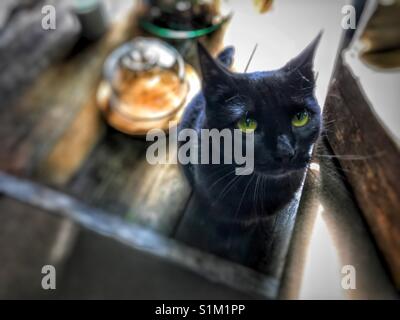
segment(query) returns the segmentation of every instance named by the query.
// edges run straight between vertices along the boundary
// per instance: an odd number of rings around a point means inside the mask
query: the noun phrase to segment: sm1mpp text
[[[240,315],[245,309],[245,305],[200,305],[199,308],[198,314],[201,315],[232,315],[236,314]]]

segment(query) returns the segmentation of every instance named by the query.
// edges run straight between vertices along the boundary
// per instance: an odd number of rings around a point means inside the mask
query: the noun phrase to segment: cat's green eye
[[[310,115],[308,111],[305,110],[297,113],[296,113],[292,119],[292,125],[295,127],[302,127],[306,125],[307,125],[310,120]]]
[[[245,133],[251,133],[255,131],[257,127],[257,121],[251,118],[247,117],[243,117],[237,124],[238,129]]]

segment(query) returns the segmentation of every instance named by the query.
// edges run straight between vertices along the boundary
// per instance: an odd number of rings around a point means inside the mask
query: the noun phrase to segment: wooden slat
[[[66,218],[50,215],[40,208],[30,206],[0,194],[0,259],[1,263],[0,274],[0,299],[19,299],[48,298],[48,293],[41,286],[41,280],[43,276],[41,272],[43,266],[51,264],[57,268],[57,276],[61,277],[62,267],[70,252],[76,237],[77,226]]]
[[[328,126],[327,130],[328,140],[345,172],[358,203],[363,212],[380,248],[384,255],[398,287],[400,287],[400,182],[400,168],[399,164],[400,152],[398,147],[379,122],[367,101],[358,81],[353,77],[348,67],[340,62],[333,78],[325,107]]]
[[[42,181],[46,181],[56,185],[65,185],[73,175],[80,167],[94,146],[103,135],[105,128],[95,104],[90,101],[78,113],[76,117],[62,135],[52,149],[38,165],[36,170],[36,174]]]
[[[93,206],[100,207],[134,222],[147,225],[165,234],[171,234],[185,206],[190,194],[190,189],[176,164],[150,165],[147,161],[145,155],[147,144],[144,140],[132,138],[109,128],[102,140],[93,151],[82,168],[77,174],[66,190]]]
[[[72,197],[30,181],[17,178],[0,172],[0,193],[18,200],[22,202],[49,212],[66,217],[89,229],[122,242],[132,248],[163,258],[180,265],[213,281],[225,284],[231,287],[258,297],[275,298],[278,290],[278,283],[275,278],[264,275],[239,265],[223,260],[211,255],[183,245],[158,233],[135,224],[128,224],[119,218],[98,209],[88,206]]]

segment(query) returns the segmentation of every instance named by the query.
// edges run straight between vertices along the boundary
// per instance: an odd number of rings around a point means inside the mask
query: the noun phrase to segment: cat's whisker
[[[298,89],[296,87],[297,90],[304,91],[312,89],[316,88],[315,87],[315,85],[311,85],[313,86],[305,87]]]
[[[325,167],[322,169],[324,174],[330,174],[331,177],[336,177],[342,173],[347,173],[359,175],[364,175],[364,172],[353,170],[346,169],[341,166],[335,166],[335,168]]]
[[[333,159],[348,160],[352,161],[353,160],[366,160],[375,158],[383,156],[385,152],[383,151],[382,151],[372,155],[332,155],[320,154],[314,153],[315,156],[325,158]]]
[[[323,194],[328,194],[332,199],[338,196],[334,194],[331,187],[326,188],[326,183],[329,183],[330,187],[334,183],[339,183],[340,180],[343,184],[345,180],[343,174],[349,173],[355,175],[364,175],[364,172],[358,172],[354,170],[349,170],[345,169],[340,166],[331,167],[329,166],[321,166],[320,172],[316,172],[310,168],[309,164],[308,167],[307,174],[313,179],[314,183],[308,185],[313,190],[317,190],[318,193],[320,190],[324,190]],[[352,197],[350,190],[346,188],[341,188],[341,193],[348,198]],[[325,183],[324,181],[330,181]]]
[[[214,187],[222,180],[228,176],[236,172],[233,170],[230,171],[222,176],[222,177],[219,178],[211,185],[209,190],[211,191],[213,187]]]
[[[256,51],[258,47],[258,43],[256,43],[252,51],[249,59],[245,68],[244,73],[246,73],[254,56]]]
[[[340,177],[341,177],[342,173],[347,173],[355,175],[364,175],[364,173],[359,171],[346,169],[340,166],[336,166],[332,168],[328,166],[321,166],[319,170],[320,171],[313,170],[312,165],[316,163],[314,162],[307,165],[307,174],[311,176],[317,182],[321,182],[322,177],[326,177],[336,179]]]
[[[213,172],[207,176],[209,177],[207,178],[214,178],[214,177],[228,169],[230,171],[232,171],[232,168],[228,166],[221,166],[223,167],[213,165]]]
[[[331,94],[330,94],[327,96],[327,99],[332,98],[334,98],[340,100],[343,98],[339,95]]]
[[[260,177],[261,176],[256,173],[255,174],[257,178],[255,184],[254,192],[253,197],[254,209],[256,213],[257,216],[257,214],[258,207],[257,204],[258,204],[257,201],[257,194],[258,186]]]
[[[260,219],[261,219],[264,212],[263,206],[264,207],[263,203],[262,190],[262,183],[264,178],[261,174],[260,176],[260,180],[259,185],[257,191],[257,198],[258,206],[257,206],[260,210],[260,212],[259,213],[257,208],[257,218]]]
[[[330,198],[337,198],[337,194],[332,191],[332,184],[336,184],[339,181],[343,181],[342,171],[347,171],[352,173],[352,174],[356,173],[357,174],[364,174],[362,173],[357,173],[354,171],[349,170],[345,170],[340,167],[333,167],[335,168],[325,166],[322,167],[320,172],[316,172],[312,170],[308,170],[308,172],[312,178],[314,178],[317,183],[311,184],[312,189],[320,190],[323,189],[325,194],[329,194]],[[352,196],[350,190],[346,188],[340,188],[340,192],[342,192],[346,197],[351,198]],[[324,179],[328,178],[329,180],[330,187],[328,188],[325,187],[323,183],[321,186],[322,179],[326,180]],[[336,190],[336,188],[333,189]]]
[[[296,70],[303,80],[307,81],[307,82],[311,83],[311,80],[305,77],[301,71],[299,70],[301,69],[296,69]]]
[[[246,186],[243,193],[237,209],[235,212],[234,219],[232,220],[236,221],[236,219],[237,215],[240,210],[240,208],[245,197],[247,193],[247,191],[253,180],[254,176],[253,174],[252,176],[249,180],[249,181]]]
[[[320,176],[319,172],[316,172],[308,167],[307,170],[307,174],[309,177],[310,175],[312,179],[315,179],[312,181],[319,182],[320,180]]]
[[[333,123],[335,123],[339,121],[342,121],[343,119],[338,118],[336,119],[327,121],[323,121],[323,124],[324,126],[329,125]]]
[[[237,94],[231,97],[226,100],[225,101],[225,102],[229,102],[237,98],[238,96],[239,98],[239,94]]]
[[[265,181],[266,181],[265,177],[261,176],[261,184],[260,191],[261,201],[260,199],[261,213],[262,215],[265,214],[264,202],[263,199],[265,199]]]
[[[262,175],[258,174],[257,183],[257,187],[255,197],[256,198],[255,203],[256,209],[256,213],[257,219],[259,216],[259,210],[261,210],[260,205],[261,205],[259,201],[259,197],[261,185]]]
[[[224,188],[218,197],[215,202],[217,202],[221,199],[222,199],[228,194],[231,189],[235,184],[242,176],[240,174],[238,177],[236,174]]]

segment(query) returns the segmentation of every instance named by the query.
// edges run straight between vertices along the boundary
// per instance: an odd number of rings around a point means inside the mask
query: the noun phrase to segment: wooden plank
[[[93,151],[81,169],[65,190],[87,203],[121,216],[130,221],[146,225],[165,234],[171,234],[186,204],[190,194],[190,189],[176,164],[150,165],[146,159],[145,154],[148,143],[142,140],[133,138],[108,128],[102,140]]]
[[[331,149],[326,147],[327,139],[321,139],[315,149],[320,156],[314,158],[313,162],[320,166],[315,165],[310,171],[306,180],[286,264],[279,295],[280,299],[311,299],[316,298],[329,299],[333,298],[356,299],[396,299],[397,295],[394,287],[385,269],[365,221],[349,187],[336,162]],[[342,278],[341,270],[344,265],[353,265],[357,271],[357,282],[356,289],[352,290],[342,289],[341,295],[335,288]],[[316,277],[309,276],[311,272],[316,273]],[[320,251],[327,249],[328,254]],[[324,288],[323,292],[316,288]]]
[[[209,279],[250,294],[256,297],[273,298],[277,296],[278,284],[275,278],[267,276],[237,264],[231,263],[214,256],[183,245],[172,239],[166,237],[147,228],[142,227],[136,224],[128,224],[121,219],[101,210],[93,208],[65,194],[26,180],[16,178],[8,174],[0,173],[0,193],[41,209],[68,218],[89,229],[122,242],[130,247],[162,258],[182,266]]]
[[[396,284],[400,289],[400,180],[400,168],[399,164],[400,154],[399,148],[384,129],[374,113],[366,99],[361,87],[358,82],[353,76],[347,66],[340,62],[333,78],[327,99],[325,109],[328,126],[327,131],[328,140],[350,183],[359,206],[362,210],[370,227],[379,247],[382,251]]]
[[[78,112],[77,116],[55,144],[52,149],[38,165],[36,172],[37,176],[39,176],[41,180],[46,181],[56,185],[65,185],[73,175],[80,167],[90,152],[97,142],[103,135],[105,125],[102,121],[97,108],[93,101],[94,97]]]
[[[61,276],[63,266],[70,252],[76,238],[77,227],[71,220],[47,214],[41,208],[36,208],[7,197],[0,195],[0,259],[1,263],[0,274],[0,299],[21,299],[44,298],[48,297],[48,291],[43,290],[41,286],[41,280],[43,276],[41,272],[43,265],[54,265],[57,269],[57,275]]]
[[[104,300],[126,299],[130,300],[143,299],[160,300],[192,299],[197,300],[201,299],[212,300],[224,299],[231,300],[245,300],[254,298],[254,293],[246,294],[215,281],[209,281],[202,276],[165,259],[134,249],[130,246],[106,236],[101,235],[89,230],[83,230],[80,234],[73,253],[65,266],[62,277],[57,279],[57,290],[53,290],[50,295],[50,299],[61,300],[91,300],[95,299]]]

